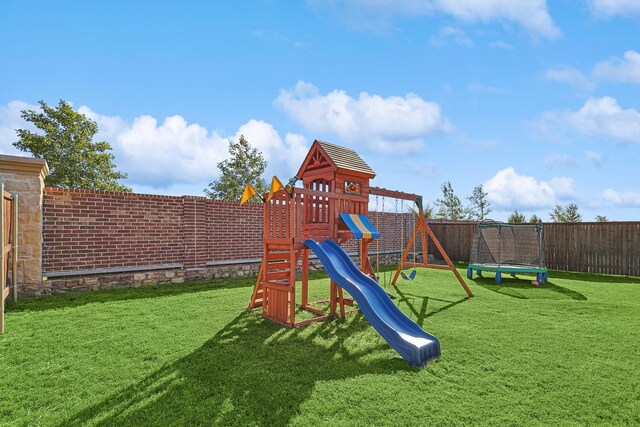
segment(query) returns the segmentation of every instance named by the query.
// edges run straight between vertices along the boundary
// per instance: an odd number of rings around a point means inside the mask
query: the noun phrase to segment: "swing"
[[[412,281],[417,276],[417,272],[414,266],[413,272],[412,270],[407,276],[402,270],[401,273],[401,277],[405,280]],[[404,201],[402,201],[402,222],[403,220],[401,232],[402,238],[401,237],[402,243],[401,249],[404,247],[404,231],[405,227],[404,214]],[[414,239],[413,246],[413,265],[415,266],[416,260],[416,247],[417,243]],[[403,265],[401,269],[405,268]],[[402,264],[402,259],[401,262]]]

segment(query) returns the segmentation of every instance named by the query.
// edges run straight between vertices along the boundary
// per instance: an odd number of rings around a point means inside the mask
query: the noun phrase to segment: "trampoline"
[[[535,224],[513,224],[486,220],[478,224],[473,240],[467,275],[469,279],[473,279],[473,270],[481,278],[483,271],[495,272],[495,279],[498,284],[502,283],[502,273],[508,273],[514,277],[518,274],[536,274],[537,283],[541,284],[545,282],[548,276],[547,270],[544,259],[544,240],[543,225],[540,220]]]

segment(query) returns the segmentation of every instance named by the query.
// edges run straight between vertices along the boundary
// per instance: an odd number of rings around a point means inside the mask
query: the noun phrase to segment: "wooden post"
[[[440,252],[449,267],[453,272],[469,297],[473,297],[473,294],[455,267],[435,235],[432,231],[428,224],[424,220],[424,225],[428,234]]]
[[[308,275],[309,251],[306,247],[302,249],[302,275],[301,279],[302,283],[302,297],[301,295],[302,303],[302,307],[305,308],[308,306]]]
[[[330,314],[331,316],[335,316],[336,312],[336,285],[334,281],[330,279],[330,302],[329,300],[330,306]]]
[[[5,289],[6,285],[5,258],[5,220],[6,222],[5,213],[4,183],[0,183],[0,247],[2,248],[0,258],[0,276],[1,274],[0,283],[0,334],[4,334]]]
[[[18,262],[18,194],[13,192],[12,208],[13,206],[13,228],[12,251],[12,276],[13,298],[13,302],[17,304],[18,296],[18,278],[17,274]]]

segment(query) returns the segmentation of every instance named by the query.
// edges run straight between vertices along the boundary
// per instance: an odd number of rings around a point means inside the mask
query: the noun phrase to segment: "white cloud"
[[[578,168],[578,163],[574,159],[567,155],[563,155],[555,153],[547,156],[544,161],[544,164],[547,169],[555,169]]]
[[[137,117],[130,123],[116,116],[106,116],[94,112],[84,105],[78,111],[95,120],[101,132],[95,138],[104,139],[112,145],[118,168],[128,174],[128,183],[159,187],[185,183],[207,182],[219,174],[216,165],[227,156],[229,140],[214,132],[210,132],[205,128],[197,124],[189,124],[182,116],[176,115],[167,117],[160,123],[156,118],[146,115]]]
[[[307,152],[307,143],[302,135],[288,133],[283,140],[271,124],[253,119],[242,125],[234,135],[223,136],[198,124],[189,124],[182,116],[176,115],[164,118],[161,122],[152,116],[144,115],[137,117],[131,122],[116,116],[101,115],[84,105],[77,110],[98,123],[99,132],[94,139],[110,142],[118,170],[128,174],[127,185],[134,186],[137,191],[154,192],[153,189],[174,189],[178,191],[200,185],[204,188],[206,184],[219,175],[217,164],[228,156],[228,144],[231,139],[237,140],[242,133],[253,147],[258,148],[269,162],[268,171],[274,173],[283,170],[293,174]],[[0,106],[0,152],[7,154],[19,154],[10,144],[16,140],[14,128],[25,128],[26,123],[19,117],[22,109],[36,109],[40,108],[20,101],[12,101],[6,106]]]
[[[308,146],[304,137],[298,134],[288,133],[283,140],[271,124],[263,121],[252,119],[240,127],[233,139],[238,140],[240,135],[244,135],[251,145],[261,151],[265,158],[270,163],[268,168],[273,174],[278,166],[287,165],[293,175],[302,162],[308,150]]]
[[[451,43],[461,46],[468,47],[475,47],[475,42],[470,38],[466,34],[462,29],[455,27],[449,26],[445,26],[440,28],[439,33],[431,37],[430,42],[431,45],[439,47]]]
[[[599,62],[594,68],[593,72],[596,77],[603,80],[609,80],[626,83],[624,82],[640,84],[640,52],[629,50],[624,53],[624,59],[616,58],[615,57],[605,61]],[[640,0],[636,3],[640,8]]]
[[[618,15],[626,15],[640,17],[640,2],[637,0],[590,0],[589,5],[593,15],[604,18],[609,18]]]
[[[436,9],[467,22],[511,21],[516,22],[528,30],[550,38],[557,38],[561,33],[550,17],[545,0],[522,0],[518,1],[508,0],[440,0],[432,2]]]
[[[415,94],[410,93],[404,96],[393,96],[385,98],[378,95],[361,92],[357,99],[340,90],[335,90],[325,95],[321,94],[317,87],[300,80],[292,90],[282,90],[274,103],[285,112],[293,120],[310,132],[316,134],[334,134],[342,141],[354,145],[361,144],[372,149],[382,151],[411,151],[421,148],[423,138],[436,133],[449,131],[450,126],[442,115],[440,106],[434,102],[427,101]]]
[[[602,196],[605,200],[611,203],[617,207],[624,208],[635,208],[640,207],[640,192],[619,192],[614,190],[610,188],[608,188],[603,191]]]
[[[496,208],[508,210],[517,208],[524,209],[531,209],[544,208],[552,206],[561,200],[565,200],[575,196],[575,183],[573,179],[568,177],[555,177],[548,181],[538,181],[533,177],[518,174],[512,166],[497,172],[494,176],[484,183],[483,188],[488,194],[487,198]]]
[[[605,157],[602,153],[591,151],[587,151],[585,154],[585,158],[595,166],[598,168],[602,168],[604,166],[605,162]]]
[[[35,131],[36,129],[32,124],[27,122],[21,118],[21,111],[26,110],[38,110],[39,106],[20,101],[11,101],[5,106],[0,105],[0,153],[9,155],[30,156],[30,154],[20,151],[12,145],[18,140],[16,129],[25,129]]]
[[[388,27],[391,19],[398,17],[418,17],[439,14],[449,15],[460,21],[471,23],[479,22],[484,23],[496,22],[507,23],[514,22],[529,31],[550,38],[560,37],[561,32],[550,17],[545,0],[482,0],[425,0],[421,1],[409,0],[362,0],[326,2],[318,0],[311,0],[311,4],[320,9],[330,9],[336,17],[359,29],[376,29],[382,27]]]
[[[575,68],[567,67],[561,67],[559,68],[552,68],[547,70],[543,76],[544,79],[560,82],[568,83],[570,85],[578,89],[591,90],[596,86],[593,80],[587,77]]]
[[[601,138],[630,143],[640,144],[640,112],[632,108],[622,109],[615,98],[606,96],[599,98],[589,98],[579,110],[575,111],[558,110],[545,112],[537,125],[539,131],[548,136],[554,136],[558,133],[562,133],[563,129],[567,128],[591,138]]]

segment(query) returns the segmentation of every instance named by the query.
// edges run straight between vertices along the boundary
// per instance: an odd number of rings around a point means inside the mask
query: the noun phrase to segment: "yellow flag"
[[[240,204],[241,205],[245,203],[252,197],[257,194],[257,192],[255,188],[249,183],[247,183],[244,189],[244,190]]]
[[[283,185],[276,176],[273,176],[271,186],[266,202],[270,201],[274,194],[285,187]]]

